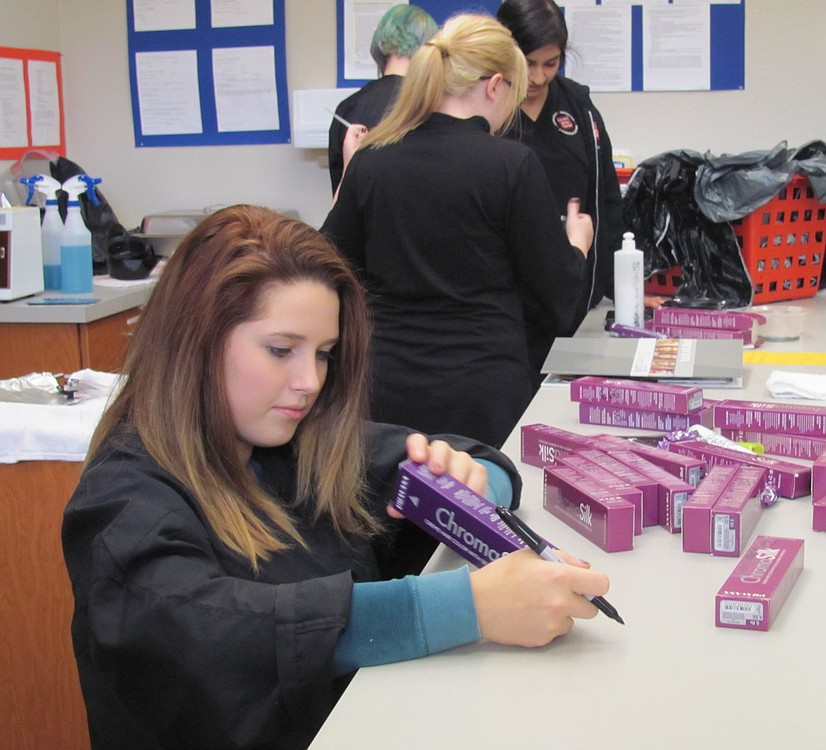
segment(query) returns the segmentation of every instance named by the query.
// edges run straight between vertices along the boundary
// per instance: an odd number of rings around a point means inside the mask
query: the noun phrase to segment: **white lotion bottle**
[[[614,253],[614,295],[615,323],[642,329],[644,325],[644,253],[636,247],[633,233],[627,231],[623,236],[622,247]]]

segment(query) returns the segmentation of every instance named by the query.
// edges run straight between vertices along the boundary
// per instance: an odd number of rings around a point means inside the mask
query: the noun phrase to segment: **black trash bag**
[[[642,162],[632,175],[624,199],[624,223],[634,234],[637,247],[644,251],[645,277],[649,278],[656,272],[681,266],[682,283],[675,291],[675,299],[679,304],[726,308],[749,306],[753,297],[752,283],[742,258],[738,241],[729,223],[712,222],[700,210],[694,198],[696,171],[704,158],[697,152],[683,150],[664,153]]]
[[[704,215],[714,222],[727,222],[745,217],[764,205],[789,183],[797,171],[797,165],[792,150],[788,149],[784,140],[770,151],[754,151],[736,155],[724,155],[717,157],[707,152],[697,170],[694,197]]]
[[[94,188],[98,204],[94,205],[85,193],[80,196],[81,215],[92,236],[93,270],[95,275],[107,274],[107,245],[112,238],[124,235],[128,232],[118,221],[114,211],[99,189]],[[77,164],[61,156],[50,162],[51,176],[62,183],[79,174],[89,174]],[[58,206],[61,218],[65,221],[67,211],[68,195],[61,190],[58,197]]]
[[[806,174],[815,194],[821,203],[826,202],[826,142],[819,140],[815,140],[801,146],[794,155],[797,165],[798,171]]]

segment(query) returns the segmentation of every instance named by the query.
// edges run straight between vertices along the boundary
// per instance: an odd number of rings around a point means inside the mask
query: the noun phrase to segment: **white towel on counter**
[[[772,396],[776,398],[793,398],[817,400],[826,400],[826,375],[806,372],[794,372],[775,370],[770,375],[766,382],[768,388]]]
[[[84,461],[92,435],[120,379],[116,374],[85,370],[71,374],[70,379],[93,384],[99,388],[94,394],[71,405],[31,404],[7,402],[0,402],[0,463],[40,460]]]

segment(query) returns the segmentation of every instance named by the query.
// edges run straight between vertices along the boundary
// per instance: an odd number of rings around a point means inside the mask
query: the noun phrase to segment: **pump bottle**
[[[93,262],[91,233],[85,224],[80,211],[80,195],[85,192],[95,206],[98,202],[95,194],[94,185],[100,182],[100,178],[93,178],[81,173],[63,183],[62,189],[68,194],[68,203],[66,219],[60,238],[61,276],[61,290],[67,294],[88,293],[93,291]]]
[[[638,328],[644,328],[644,253],[636,247],[633,233],[627,231],[623,236],[622,247],[614,253],[614,295],[615,323]]]
[[[59,213],[57,195],[57,191],[61,189],[61,183],[57,180],[44,174],[36,174],[31,177],[19,179],[21,183],[27,185],[28,189],[26,204],[31,205],[35,190],[46,197],[45,210],[41,226],[41,239],[43,262],[44,286],[46,290],[61,290],[61,272],[60,239],[63,228],[63,222]]]

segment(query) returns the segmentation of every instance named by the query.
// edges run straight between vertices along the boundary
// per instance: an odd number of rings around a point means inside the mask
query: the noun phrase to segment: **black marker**
[[[544,559],[555,562],[564,563],[565,561],[553,552],[548,544],[540,537],[523,521],[516,516],[506,507],[500,505],[495,508],[497,513],[501,519],[510,529],[521,540],[531,549]],[[587,599],[606,615],[621,624],[625,622],[616,610],[604,597],[583,595]]]

